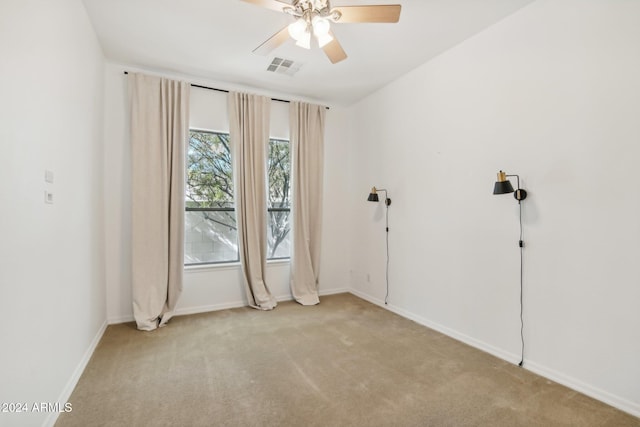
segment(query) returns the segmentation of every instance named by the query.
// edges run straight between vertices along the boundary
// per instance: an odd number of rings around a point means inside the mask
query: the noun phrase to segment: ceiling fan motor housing
[[[295,0],[290,8],[285,8],[285,12],[297,17],[310,17],[307,19],[311,19],[311,15],[318,15],[326,18],[330,18],[334,15],[330,11],[330,7],[329,0]]]

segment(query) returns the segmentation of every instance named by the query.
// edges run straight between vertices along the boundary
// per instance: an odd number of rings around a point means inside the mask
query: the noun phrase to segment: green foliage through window
[[[231,157],[228,134],[197,131],[191,131],[188,152],[187,186],[186,191],[187,200],[186,205],[193,208],[218,207],[233,207],[233,185]]]

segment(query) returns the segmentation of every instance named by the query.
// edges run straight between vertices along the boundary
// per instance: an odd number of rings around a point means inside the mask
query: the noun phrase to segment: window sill
[[[229,262],[227,263],[208,264],[196,265],[184,265],[184,272],[194,272],[212,270],[224,270],[237,269],[241,267],[241,262]],[[279,259],[267,260],[267,265],[281,265],[290,264],[290,258]]]
[[[283,258],[281,259],[266,260],[268,265],[273,264],[290,264],[290,258]]]
[[[235,262],[221,263],[213,264],[191,265],[184,265],[184,272],[194,272],[212,270],[224,270],[237,269],[241,266],[240,262]]]

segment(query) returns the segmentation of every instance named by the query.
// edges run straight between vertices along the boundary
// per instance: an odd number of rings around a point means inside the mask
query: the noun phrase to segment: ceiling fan
[[[289,37],[293,38],[298,46],[310,49],[313,35],[331,62],[335,64],[347,58],[347,55],[333,33],[330,23],[395,23],[399,20],[401,4],[385,5],[339,6],[331,8],[329,0],[293,0],[291,4],[276,0],[241,0],[247,2],[273,10],[285,13],[297,18],[295,22],[285,27],[257,47],[253,52],[262,55],[266,55],[289,39]]]

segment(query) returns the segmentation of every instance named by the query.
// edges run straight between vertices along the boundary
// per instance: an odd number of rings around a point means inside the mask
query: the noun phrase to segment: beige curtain
[[[231,142],[235,181],[235,191],[240,257],[248,302],[251,307],[264,310],[271,310],[278,304],[265,283],[267,246],[266,239],[266,224],[267,218],[266,195],[267,190],[265,177],[268,145],[269,141],[270,99],[262,96],[230,92],[229,99],[230,142]]]
[[[139,330],[152,330],[164,325],[172,316],[182,288],[184,255],[184,220],[185,148],[188,136],[189,102],[190,84],[134,73],[129,73],[131,121],[132,203],[132,266],[133,312]]]
[[[292,201],[293,225],[292,223],[293,245],[291,260],[291,291],[296,301],[303,305],[319,304],[318,285],[321,239],[322,211],[324,133],[325,107],[297,102],[291,102],[290,111],[292,175],[293,191]]]

